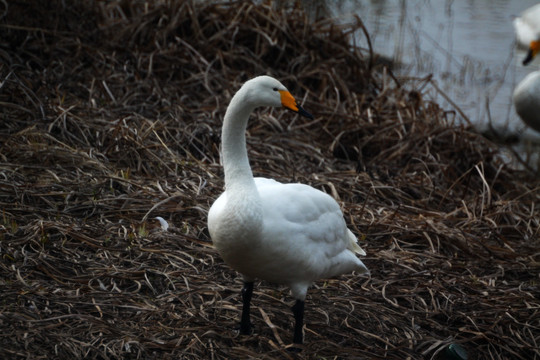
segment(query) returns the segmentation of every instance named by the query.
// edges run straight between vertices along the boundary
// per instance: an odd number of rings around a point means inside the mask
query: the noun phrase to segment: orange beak
[[[297,113],[302,116],[312,119],[313,119],[313,116],[296,103],[296,101],[289,91],[281,90],[279,90],[279,91],[281,98],[281,102],[284,107]]]
[[[525,59],[523,61],[523,65],[526,65],[531,62],[534,58],[540,51],[540,40],[535,40],[530,43],[529,49]]]

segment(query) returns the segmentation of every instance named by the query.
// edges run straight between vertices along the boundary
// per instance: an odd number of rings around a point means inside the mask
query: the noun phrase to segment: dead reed
[[[292,322],[288,289],[263,284],[256,289],[253,300],[255,335],[239,337],[235,331],[240,311],[240,277],[224,265],[211,246],[206,229],[206,211],[223,187],[219,157],[220,125],[228,101],[242,82],[258,74],[270,74],[282,80],[317,118],[312,122],[279,110],[262,109],[252,120],[249,130],[250,157],[255,173],[288,182],[301,181],[331,193],[341,201],[348,223],[365,242],[370,279],[350,275],[317,283],[308,295],[306,321],[306,349],[297,358],[368,359],[431,359],[452,342],[463,344],[472,359],[540,359],[539,184],[536,175],[515,170],[502,161],[502,150],[457,121],[458,111],[442,109],[429,99],[430,79],[399,79],[378,64],[373,49],[351,48],[349,36],[355,32],[367,35],[361,21],[341,26],[324,19],[310,24],[301,9],[237,2],[215,5],[186,1],[115,1],[75,2],[25,0],[0,4],[0,107],[1,111],[0,144],[0,358],[171,359],[293,358],[286,350]],[[161,231],[153,217],[160,215],[175,226],[170,232]]]

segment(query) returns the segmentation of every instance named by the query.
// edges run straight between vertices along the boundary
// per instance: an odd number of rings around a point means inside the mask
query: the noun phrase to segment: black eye
[[[274,87],[273,90],[274,91],[278,91],[278,88]]]

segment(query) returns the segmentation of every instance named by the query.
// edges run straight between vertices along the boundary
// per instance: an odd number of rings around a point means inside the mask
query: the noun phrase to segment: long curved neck
[[[224,119],[222,131],[222,156],[225,178],[225,186],[227,191],[242,191],[257,192],[249,162],[247,153],[245,133],[249,116],[253,109],[251,106],[247,105],[244,99],[243,93],[239,92],[233,98],[227,109]]]

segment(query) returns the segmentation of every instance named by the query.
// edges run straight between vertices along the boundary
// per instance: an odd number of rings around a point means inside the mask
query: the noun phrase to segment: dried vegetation
[[[228,100],[245,79],[264,73],[280,78],[316,117],[313,122],[280,110],[260,109],[249,126],[250,155],[255,174],[311,184],[339,198],[351,228],[364,240],[371,279],[350,275],[317,283],[309,292],[306,313],[306,347],[297,358],[346,359],[430,359],[451,342],[460,343],[474,359],[540,359],[539,183],[535,175],[513,169],[501,161],[500,149],[466,127],[455,124],[456,111],[445,111],[430,99],[430,79],[398,79],[376,62],[371,49],[350,48],[351,33],[367,39],[361,21],[339,26],[325,19],[309,25],[302,11],[294,7],[284,10],[241,2],[213,5],[180,1],[115,1],[77,2],[26,0],[0,3],[0,208],[0,357],[4,359],[78,358],[93,359],[172,359],[293,358],[284,348],[290,341],[292,326],[288,289],[261,283],[253,295],[255,335],[239,337],[235,330],[239,317],[241,280],[213,251],[205,226],[207,209],[223,187],[219,156],[220,125]],[[153,217],[162,216],[176,227],[164,233]]]

